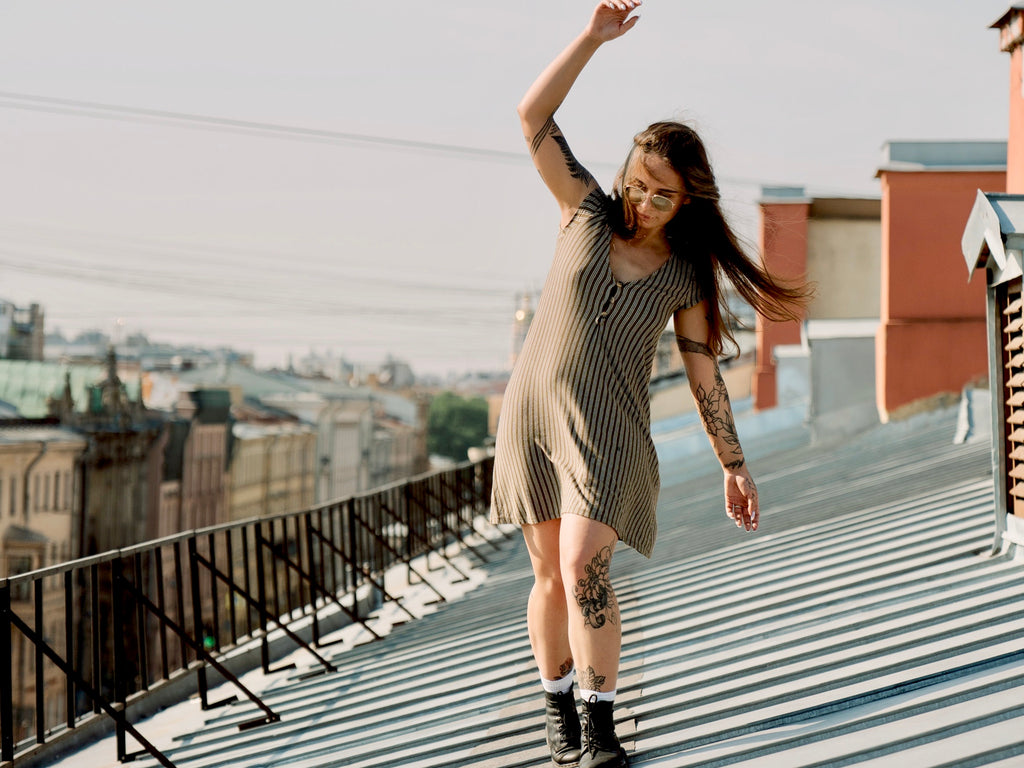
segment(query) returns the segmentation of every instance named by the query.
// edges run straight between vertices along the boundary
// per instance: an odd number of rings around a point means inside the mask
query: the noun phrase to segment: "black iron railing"
[[[334,669],[321,653],[323,608],[333,607],[378,637],[367,617],[372,606],[390,600],[415,619],[399,598],[389,594],[383,577],[388,569],[402,566],[444,600],[444,594],[431,585],[431,571],[416,559],[434,551],[447,559],[446,549],[457,542],[483,560],[480,545],[466,540],[489,503],[492,459],[485,459],[305,510],[194,531],[0,580],[0,760],[8,764],[79,727],[86,719],[107,715],[114,721],[118,760],[130,760],[128,735],[163,766],[174,766],[130,721],[128,702],[193,673],[204,709],[227,702],[210,702],[209,668],[255,704],[259,716],[238,726],[244,731],[281,718],[242,683],[224,661],[227,651],[258,642],[263,672],[271,672],[270,636],[277,630],[311,655],[321,673]],[[311,626],[304,638],[293,626],[301,619]]]

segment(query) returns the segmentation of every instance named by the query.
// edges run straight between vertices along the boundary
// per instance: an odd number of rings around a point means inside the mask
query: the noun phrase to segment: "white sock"
[[[541,677],[542,685],[546,693],[558,694],[562,694],[567,692],[572,689],[574,678],[574,668],[568,674],[561,678],[554,680],[549,680]]]
[[[581,701],[591,701],[595,699],[598,701],[613,701],[615,698],[616,690],[606,691],[597,691],[586,689],[580,689],[580,697]]]

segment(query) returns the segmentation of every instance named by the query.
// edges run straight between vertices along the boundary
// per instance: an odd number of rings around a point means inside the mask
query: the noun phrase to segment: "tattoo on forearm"
[[[743,466],[745,462],[740,445],[726,386],[715,356],[707,345],[677,334],[677,343],[681,352],[685,353],[689,352],[701,354],[710,358],[714,363],[713,373],[714,383],[710,390],[706,389],[702,383],[698,383],[695,396],[701,419],[707,433],[713,440],[718,454],[723,460],[723,466],[727,469],[737,469]]]
[[[600,550],[585,568],[586,576],[577,581],[574,591],[575,599],[583,614],[585,626],[599,629],[607,623],[616,624],[618,620],[617,605],[610,581],[609,573],[612,549],[609,545]]]
[[[585,670],[581,670],[579,677],[581,688],[586,690],[601,691],[606,681],[606,676],[602,675],[598,675],[592,666],[588,666]]]

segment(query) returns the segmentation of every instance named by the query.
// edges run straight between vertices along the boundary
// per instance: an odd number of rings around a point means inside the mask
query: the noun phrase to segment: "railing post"
[[[115,707],[119,707],[119,711],[126,715],[126,701],[127,697],[124,667],[124,657],[125,625],[123,611],[122,562],[120,557],[116,557],[111,563],[111,585],[112,629],[111,636],[113,647],[114,701]],[[127,758],[126,733],[122,722],[118,720],[115,726],[117,759],[122,762]],[[95,642],[101,642],[100,638],[96,638]]]
[[[199,581],[200,574],[197,554],[197,538],[193,535],[188,540],[188,547],[193,619],[193,638],[205,650],[204,639],[202,608]],[[206,671],[206,662],[201,653],[196,653],[199,664],[197,671],[197,680],[202,710],[209,709],[208,686]]]
[[[348,550],[349,556],[346,563],[349,574],[348,584],[353,591],[353,614],[356,621],[361,618],[358,596],[357,565],[357,560],[359,556],[359,548],[357,544],[357,536],[354,505],[353,499],[349,498],[343,505],[343,515],[348,519],[345,520],[346,526],[347,541],[343,541],[341,547],[342,551]]]
[[[65,646],[68,663],[74,670],[76,663],[76,655],[74,645],[74,629],[77,623],[74,617],[74,583],[71,570],[64,572],[65,616]],[[76,684],[73,676],[65,673],[66,689],[66,724],[69,729],[75,729],[75,714]]]
[[[270,666],[267,618],[268,609],[267,602],[267,593],[265,584],[264,549],[264,538],[262,534],[262,524],[258,520],[254,526],[254,541],[256,565],[257,593],[257,601],[261,608],[259,612],[259,625],[261,632],[261,662],[264,674],[269,674]]]
[[[321,638],[319,620],[319,612],[317,608],[317,594],[314,575],[314,564],[317,560],[314,556],[314,546],[312,530],[312,513],[308,510],[301,518],[305,527],[305,545],[307,553],[307,561],[309,570],[308,589],[308,597],[309,605],[312,610],[311,628],[312,645],[319,646]],[[318,583],[323,584],[321,575]]]
[[[10,585],[6,580],[0,587],[0,760],[6,763],[13,762],[14,756],[13,712],[13,680],[11,666],[13,661],[12,648],[12,635]]]
[[[91,613],[90,620],[91,638],[90,642],[91,658],[92,686],[97,694],[102,694],[101,652],[100,645],[102,636],[101,631],[99,588],[100,570],[98,564],[94,563],[90,568],[90,607]],[[97,715],[101,713],[100,699],[91,696],[93,713]]]
[[[46,731],[44,697],[45,692],[44,677],[44,656],[41,642],[37,642],[34,649],[35,693],[36,744],[44,744]],[[43,578],[33,579],[34,595],[34,612],[35,632],[40,639],[45,638],[45,628],[43,614]]]
[[[207,647],[205,633],[203,638],[204,644],[204,650],[220,649],[221,623],[219,612],[219,600],[218,581],[215,575],[217,568],[216,540],[214,533],[209,533],[207,539],[207,543],[209,551],[210,571],[211,617],[210,631],[212,632],[211,643],[212,647]]]

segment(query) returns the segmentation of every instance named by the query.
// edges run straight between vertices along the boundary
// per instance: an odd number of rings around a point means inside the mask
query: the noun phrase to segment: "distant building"
[[[9,576],[66,561],[74,558],[78,549],[76,544],[77,522],[81,513],[80,482],[77,471],[77,462],[86,448],[86,439],[75,432],[50,424],[19,421],[0,426],[0,576]]]
[[[151,522],[152,531],[149,538],[158,538],[180,532],[225,523],[230,519],[226,507],[228,448],[231,419],[229,391],[222,389],[198,389],[180,393],[174,412],[166,420],[167,437],[165,442],[160,490],[160,513]]]
[[[783,276],[804,275],[815,287],[815,296],[807,307],[803,322],[778,323],[758,317],[754,405],[760,409],[806,402],[817,430],[834,435],[842,431],[856,431],[877,421],[875,390],[875,337],[879,324],[881,300],[881,201],[874,197],[810,197],[802,187],[763,187],[761,201],[761,242],[766,264]]]
[[[97,330],[89,330],[78,334],[70,340],[58,331],[47,335],[45,355],[47,360],[77,363],[92,363],[104,361],[108,350],[113,345],[122,370],[137,374],[143,371],[178,371],[216,364],[231,364],[252,365],[254,354],[225,347],[211,348],[150,341],[143,333],[132,333],[122,340],[114,341],[106,334]]]
[[[0,299],[0,358],[15,360],[43,361],[45,332],[44,327],[44,312],[39,304],[33,303],[27,308],[20,308],[8,301]]]
[[[263,407],[289,414],[315,427],[317,438],[315,501],[325,501],[368,490],[377,484],[390,482],[423,472],[427,469],[425,408],[415,398],[386,389],[359,387],[322,378],[303,378],[278,371],[268,372],[235,365],[183,372],[177,376],[180,383],[196,386],[227,387],[234,392],[234,406],[254,401]]]
[[[232,426],[228,481],[228,516],[234,521],[294,511],[312,506],[315,501],[317,473],[317,437],[315,428],[296,419],[285,419],[249,421],[240,416]]]
[[[75,557],[93,554],[132,545],[149,539],[152,532],[151,526],[159,508],[164,446],[167,436],[161,415],[146,408],[140,398],[131,398],[128,389],[118,376],[116,356],[111,348],[108,355],[106,379],[87,387],[84,409],[80,410],[71,389],[69,376],[63,396],[51,400],[51,412],[64,426],[86,437],[87,448],[81,459],[84,489],[84,507],[77,539],[80,548]]]
[[[535,313],[533,305],[533,296],[529,291],[517,295],[517,308],[514,314],[511,333],[511,347],[508,369],[513,369],[520,354]]]
[[[759,205],[761,214],[760,247],[764,263],[775,275],[784,279],[805,278],[815,284],[816,295],[806,309],[804,319],[817,321],[876,320],[879,316],[881,207],[878,198],[856,197],[815,197],[808,195],[803,187],[763,187]],[[756,370],[753,384],[754,404],[758,410],[773,407],[779,403],[779,384],[776,373],[776,347],[802,344],[803,321],[776,322],[757,317]]]
[[[81,509],[80,486],[76,463],[87,445],[85,439],[71,431],[48,424],[20,420],[0,427],[0,577],[12,576],[70,560],[78,548],[75,541]],[[17,631],[12,634],[13,718],[16,739],[31,731],[35,720],[36,669],[33,646]],[[64,602],[63,585],[59,579],[45,579],[40,582],[43,589],[43,634],[49,638],[61,638],[64,625]],[[34,612],[34,591],[25,584],[11,590],[12,609],[27,620]],[[56,723],[66,720],[65,697],[47,695],[45,701],[45,722]],[[64,678],[53,664],[44,664],[41,670],[44,690],[61,690]]]

